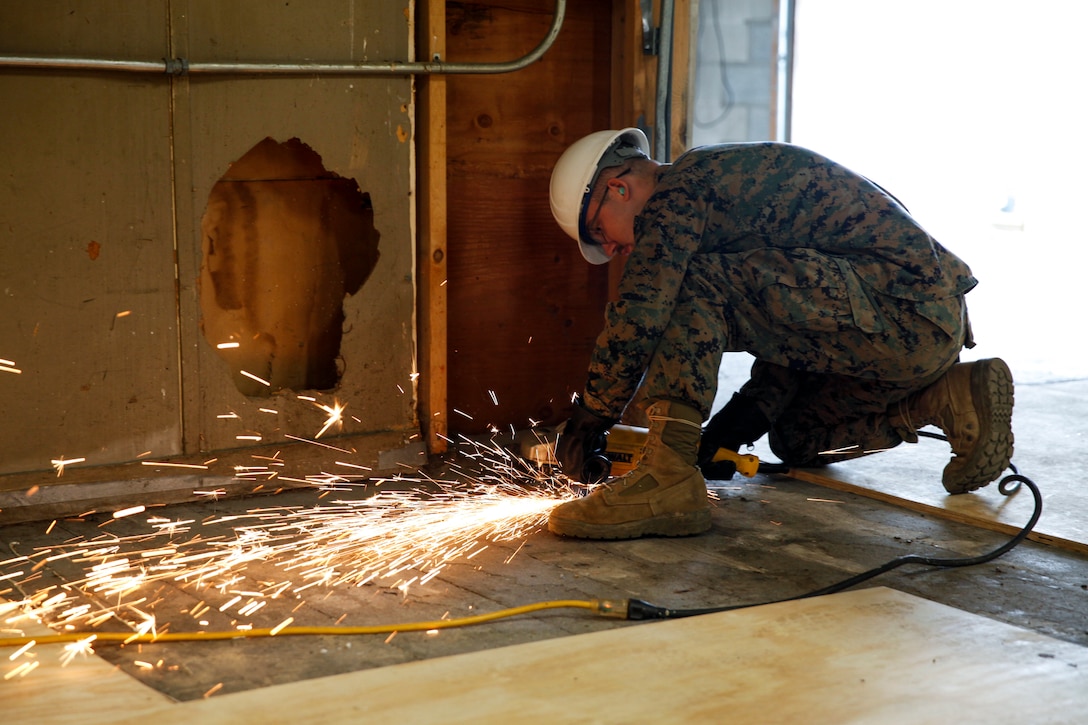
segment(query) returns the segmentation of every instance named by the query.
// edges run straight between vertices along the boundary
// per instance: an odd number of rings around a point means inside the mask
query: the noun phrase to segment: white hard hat
[[[550,184],[550,202],[553,216],[564,232],[577,241],[583,257],[592,264],[604,264],[611,258],[600,246],[592,243],[586,231],[584,214],[595,182],[603,169],[621,165],[631,158],[639,156],[649,157],[649,142],[644,133],[635,127],[619,130],[608,130],[593,133],[575,142],[564,152],[553,169]]]

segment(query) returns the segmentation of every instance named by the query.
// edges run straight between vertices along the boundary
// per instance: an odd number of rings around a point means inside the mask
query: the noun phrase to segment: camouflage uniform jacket
[[[762,277],[772,281],[784,271],[776,268],[742,269],[752,250],[782,250],[786,255],[811,254],[843,270],[857,327],[868,331],[876,323],[872,300],[880,296],[904,301],[941,325],[942,299],[961,296],[977,284],[966,264],[935,241],[892,196],[865,178],[820,155],[795,145],[767,142],[702,147],[687,152],[673,164],[659,167],[657,187],[635,222],[635,248],[627,260],[619,288],[619,300],[607,306],[605,327],[599,337],[589,370],[586,391],[587,406],[599,414],[617,419],[633,396],[682,294],[690,265],[713,263],[725,268],[725,279],[744,279],[747,290]],[[749,345],[729,325],[730,314],[740,313],[724,309],[721,352],[745,350]],[[819,303],[799,295],[785,304],[814,305]]]

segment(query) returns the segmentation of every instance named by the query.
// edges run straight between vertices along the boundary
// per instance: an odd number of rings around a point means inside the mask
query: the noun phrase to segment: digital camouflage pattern
[[[775,427],[770,437],[775,453],[795,463],[826,450],[852,444],[889,446],[901,441],[884,414],[886,407],[934,381],[955,362],[963,345],[972,345],[962,296],[977,284],[967,265],[934,240],[893,197],[871,181],[805,148],[781,143],[746,143],[697,148],[658,170],[658,186],[635,223],[636,244],[621,278],[618,301],[609,305],[589,370],[584,404],[600,416],[618,419],[641,383],[646,397],[678,400],[710,415],[722,352],[747,351],[757,358],[752,379],[741,391],[756,398]]]

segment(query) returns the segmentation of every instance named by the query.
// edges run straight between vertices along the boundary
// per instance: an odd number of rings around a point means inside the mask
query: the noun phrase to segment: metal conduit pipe
[[[658,48],[658,66],[655,102],[654,156],[657,161],[666,163],[671,162],[671,111],[672,59],[674,16],[674,0],[662,0]]]
[[[454,74],[500,74],[519,70],[538,60],[551,47],[559,33],[565,16],[566,0],[556,0],[553,22],[544,40],[528,54],[513,61],[493,63],[446,63],[436,60],[425,62],[409,62],[393,61],[350,63],[261,63],[235,62],[194,62],[181,58],[152,61],[133,61],[108,59],[0,56],[0,69],[11,68],[53,70],[85,70],[136,73],[154,73],[178,76],[190,74],[225,75],[419,75]]]

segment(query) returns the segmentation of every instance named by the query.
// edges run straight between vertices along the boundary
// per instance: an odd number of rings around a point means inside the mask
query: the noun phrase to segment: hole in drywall
[[[337,386],[341,373],[340,351],[343,329],[345,296],[357,293],[377,264],[379,235],[374,226],[369,193],[361,192],[357,183],[325,169],[319,155],[296,137],[282,144],[266,137],[233,164],[212,188],[202,222],[201,323],[205,338],[228,364],[239,392],[260,398],[281,390],[331,390]]]

